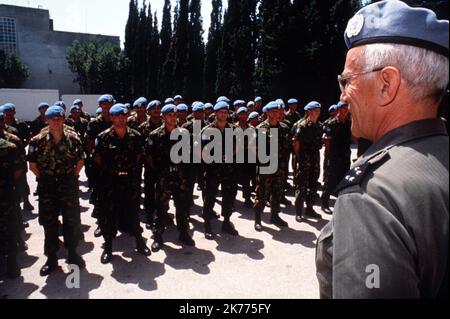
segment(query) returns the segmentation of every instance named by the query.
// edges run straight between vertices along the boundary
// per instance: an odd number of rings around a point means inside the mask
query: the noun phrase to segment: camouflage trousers
[[[267,175],[258,174],[256,178],[256,197],[255,201],[254,208],[256,212],[263,212],[266,202],[270,200],[271,211],[274,213],[280,213],[280,202],[284,193],[284,179],[285,175],[284,168],[279,168],[275,174]]]
[[[15,254],[17,249],[17,239],[19,235],[17,227],[17,217],[14,200],[13,202],[12,198],[14,197],[11,191],[7,192],[0,190],[0,252],[8,254]]]
[[[136,174],[132,174],[125,176],[118,176],[111,174],[101,174],[102,185],[99,189],[99,203],[98,201],[99,224],[106,242],[110,241],[116,237],[118,229],[123,233],[127,233],[135,237],[140,237],[142,233],[142,229],[140,226],[139,214],[140,194],[140,180]]]
[[[219,164],[215,165],[209,165],[206,167],[204,200],[203,217],[208,222],[213,216],[213,211],[218,191],[219,185],[221,186],[222,200],[222,209],[221,213],[224,218],[230,218],[231,216],[235,198],[234,196],[236,187],[235,172],[233,165],[225,164]]]
[[[255,178],[256,172],[256,164],[237,164],[237,180],[238,184],[242,185],[242,194],[244,199],[250,199],[251,197],[251,191],[252,193],[251,184],[252,180]]]
[[[157,180],[157,171],[153,170],[147,166],[145,166],[144,177],[144,206],[146,217],[146,223],[151,224],[154,222],[156,210],[155,195],[156,186]]]
[[[164,219],[169,210],[169,202],[172,196],[173,198],[176,210],[176,220],[178,231],[186,231],[188,227],[189,205],[190,207],[189,196],[189,187],[188,180],[184,171],[181,167],[174,166],[171,170],[163,170],[160,174],[156,186],[156,217],[155,224],[157,233],[162,234],[164,230]]]
[[[307,206],[313,206],[314,203],[317,196],[317,192],[319,184],[318,180],[320,176],[320,155],[317,151],[317,154],[312,154],[308,156],[304,156],[299,159],[298,164],[298,169],[294,178],[295,188],[295,206],[300,209],[300,205],[304,200]]]
[[[59,238],[58,219],[61,212],[63,219],[63,228],[64,244],[66,248],[73,249],[77,247],[79,241],[82,237],[81,228],[79,198],[78,196],[79,186],[77,177],[73,176],[58,177],[48,176],[41,176],[38,180],[39,212],[39,223],[43,226],[45,235],[44,252],[47,256],[49,255],[56,254],[59,248]]]

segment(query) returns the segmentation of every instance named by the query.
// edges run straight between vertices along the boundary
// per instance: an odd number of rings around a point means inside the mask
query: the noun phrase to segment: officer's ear
[[[383,107],[391,104],[395,100],[398,95],[401,83],[401,79],[400,70],[395,67],[390,66],[384,68],[380,70],[376,77],[377,79],[377,85],[379,101],[379,105]]]

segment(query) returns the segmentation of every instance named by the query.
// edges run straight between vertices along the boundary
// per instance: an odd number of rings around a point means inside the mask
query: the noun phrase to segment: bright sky
[[[47,9],[50,13],[50,18],[54,20],[54,30],[87,33],[120,36],[122,44],[124,40],[124,31],[128,16],[129,0],[115,0],[113,1],[103,0],[22,0],[0,0],[0,4],[7,4],[27,7]],[[211,0],[202,0],[202,12],[204,33],[206,37],[210,22],[211,4]],[[158,20],[161,24],[164,0],[146,0],[151,3],[153,13],[156,10],[158,14]],[[172,0],[172,12],[176,4],[176,0]],[[142,5],[143,0],[139,0],[139,4]]]

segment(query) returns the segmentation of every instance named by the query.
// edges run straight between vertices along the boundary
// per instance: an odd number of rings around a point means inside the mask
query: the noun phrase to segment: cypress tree
[[[176,21],[174,40],[174,75],[173,73],[174,89],[176,94],[184,94],[184,80],[187,75],[187,60],[188,38],[189,12],[189,0],[180,0],[179,3],[178,19]]]
[[[173,71],[174,59],[173,36],[171,16],[171,4],[170,0],[165,0],[163,11],[163,15],[160,36],[161,42],[159,52],[159,57],[160,65],[159,72],[160,76],[159,87],[159,92],[161,99],[173,94]]]

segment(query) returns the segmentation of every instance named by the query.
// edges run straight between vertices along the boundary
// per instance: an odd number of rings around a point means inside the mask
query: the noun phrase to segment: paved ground
[[[154,298],[159,299],[172,298],[176,299],[245,298],[303,299],[318,298],[318,285],[315,273],[315,246],[317,237],[329,216],[322,214],[326,220],[297,223],[295,219],[295,207],[282,207],[281,217],[289,223],[289,227],[282,229],[268,224],[270,208],[266,208],[263,218],[264,233],[256,233],[253,228],[253,211],[245,208],[239,190],[236,211],[231,218],[240,234],[239,238],[220,233],[220,221],[215,222],[212,229],[219,233],[214,241],[204,240],[202,219],[200,217],[202,201],[198,196],[195,200],[196,205],[193,210],[191,231],[196,242],[196,248],[182,247],[177,240],[178,234],[175,228],[167,230],[164,237],[166,241],[164,249],[146,258],[134,252],[134,239],[126,235],[120,235],[114,242],[114,258],[111,265],[101,265],[100,260],[102,239],[94,238],[95,221],[91,216],[92,207],[89,205],[86,179],[83,174],[80,185],[80,195],[82,210],[82,229],[85,234],[85,241],[78,247],[88,266],[81,274],[79,289],[67,289],[65,282],[69,272],[65,263],[66,251],[61,249],[59,255],[59,269],[47,278],[39,277],[39,270],[45,261],[43,250],[44,235],[42,227],[38,225],[36,197],[32,198],[32,203],[36,208],[33,213],[24,212],[25,219],[30,223],[26,236],[29,250],[18,258],[22,268],[22,277],[12,280],[0,275],[0,298]],[[30,188],[35,189],[35,179],[28,173]],[[145,230],[144,237],[150,239],[151,231]],[[220,213],[220,198],[214,210]],[[293,203],[293,192],[287,196]],[[322,213],[317,205],[316,211]]]

